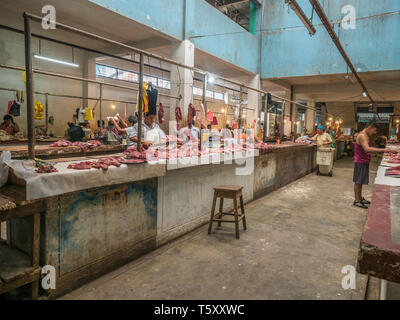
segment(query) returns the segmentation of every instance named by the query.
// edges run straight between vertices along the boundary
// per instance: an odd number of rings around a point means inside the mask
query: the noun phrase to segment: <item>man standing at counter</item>
[[[156,119],[156,113],[149,112],[144,114],[144,119],[142,122],[142,130],[141,134],[142,144],[146,146],[150,146],[155,143],[161,143],[166,141],[166,135],[164,132],[155,121]],[[138,138],[138,122],[133,127],[125,129],[127,134],[127,139],[133,142],[133,145],[136,145]]]
[[[325,128],[322,126],[318,126],[317,129],[318,133],[312,138],[308,139],[309,140],[316,143],[318,147],[318,148],[329,147],[330,144],[332,144],[332,140],[331,136],[327,133],[325,132]]]
[[[375,121],[370,121],[365,129],[359,133],[356,139],[355,145],[354,168],[354,172],[353,177],[355,197],[354,206],[359,207],[364,209],[368,209],[369,201],[362,197],[362,185],[369,185],[369,166],[371,158],[371,153],[398,153],[391,149],[384,149],[374,148],[370,146],[370,137],[377,134],[377,125]]]

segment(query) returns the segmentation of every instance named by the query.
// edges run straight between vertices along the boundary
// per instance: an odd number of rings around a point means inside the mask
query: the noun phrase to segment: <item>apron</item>
[[[157,129],[153,129],[145,132],[144,139],[146,141],[152,142],[154,144],[158,144],[160,143],[159,134]]]

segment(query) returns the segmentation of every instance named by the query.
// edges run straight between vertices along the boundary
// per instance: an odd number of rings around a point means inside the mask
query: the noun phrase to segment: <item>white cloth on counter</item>
[[[161,176],[165,174],[165,165],[152,165],[145,163],[130,165],[123,164],[118,168],[114,166],[110,166],[106,172],[100,169],[80,170],[68,169],[69,164],[84,161],[94,161],[97,159],[87,159],[83,160],[57,163],[53,165],[57,168],[58,172],[42,174],[35,172],[35,162],[32,160],[12,160],[7,162],[7,165],[12,168],[16,176],[26,182],[26,194],[27,200],[32,200],[46,198],[99,187],[133,182]]]
[[[400,178],[393,177],[387,176],[385,175],[388,168],[389,167],[380,166],[378,169],[377,174],[375,180],[375,184],[384,185],[395,187],[400,187]]]

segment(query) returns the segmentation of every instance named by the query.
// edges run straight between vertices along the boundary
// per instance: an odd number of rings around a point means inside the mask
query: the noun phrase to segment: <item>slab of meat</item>
[[[175,116],[177,124],[177,127],[179,131],[181,128],[181,123],[183,118],[182,116],[182,112],[180,107],[178,105],[175,110]]]
[[[73,163],[68,166],[68,169],[81,170],[87,170],[92,168],[92,166],[93,162],[91,161],[83,161],[85,162]]]
[[[159,104],[158,119],[159,124],[161,124],[165,122],[164,115],[165,112],[163,104],[160,102]]]
[[[86,144],[82,142],[75,142],[71,145],[76,146],[77,146],[81,148],[83,154],[86,155],[87,149],[87,144]]]
[[[87,140],[87,144],[91,147],[89,148],[93,148],[97,146],[101,146],[103,144],[100,141],[96,140],[89,140],[88,142]]]
[[[193,124],[192,123],[193,121],[196,116],[196,111],[194,106],[191,102],[189,105],[188,112],[188,126],[191,130]]]
[[[116,156],[112,157],[102,158],[96,161],[86,161],[77,163],[73,163],[68,166],[69,169],[82,170],[87,170],[93,168],[99,169],[103,169],[104,171],[109,170],[107,169],[111,166],[121,167],[121,162],[119,161],[123,160],[123,158],[118,156]]]
[[[400,166],[396,166],[398,167],[394,167],[390,168],[386,171],[386,175],[391,176],[400,176]]]
[[[58,171],[54,166],[50,165],[43,165],[39,166],[36,170],[36,173],[47,173],[58,172]]]
[[[125,158],[132,159],[130,158],[139,159],[146,159],[146,150],[144,150],[140,152],[138,151],[136,146],[134,146],[129,148],[124,152]]]
[[[130,164],[143,163],[146,161],[143,159],[124,159],[119,162],[122,164]]]
[[[70,141],[64,140],[60,140],[50,145],[49,147],[67,147],[72,146],[72,143]]]

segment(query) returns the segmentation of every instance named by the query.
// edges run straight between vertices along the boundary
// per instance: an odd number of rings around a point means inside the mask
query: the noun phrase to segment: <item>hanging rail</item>
[[[68,31],[87,36],[87,37],[106,42],[113,44],[132,51],[141,54],[145,55],[149,57],[163,61],[176,66],[191,70],[200,74],[206,75],[209,73],[193,66],[189,66],[153,53],[148,51],[143,50],[126,44],[103,37],[87,31],[54,21],[50,21],[58,28]],[[266,94],[269,92],[255,88],[253,88],[243,83],[225,78],[220,76],[216,77],[221,80],[262,94]],[[23,15],[37,22],[42,22],[42,17],[25,12]],[[276,95],[271,94],[272,97],[298,105],[304,107],[304,105]],[[308,106],[307,108],[317,110]]]

